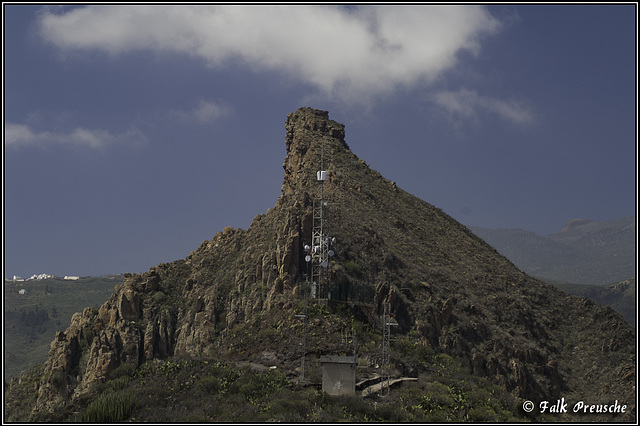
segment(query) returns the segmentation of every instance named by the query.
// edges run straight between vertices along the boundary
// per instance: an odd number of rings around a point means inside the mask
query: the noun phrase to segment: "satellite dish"
[[[336,244],[336,239],[334,236],[331,241],[332,246],[333,245]]]
[[[306,255],[305,257],[305,261],[308,262],[311,260],[311,256],[310,255]]]
[[[310,246],[309,245],[305,245],[304,248],[305,251],[309,251],[310,250]]]
[[[333,250],[329,250],[328,253],[329,256],[332,257],[333,257],[335,253],[334,252]]]
[[[321,264],[321,265],[323,268],[327,268],[328,264],[328,262],[327,261],[323,261]]]

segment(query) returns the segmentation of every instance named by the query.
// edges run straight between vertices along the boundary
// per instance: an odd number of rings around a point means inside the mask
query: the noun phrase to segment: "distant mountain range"
[[[487,242],[521,269],[527,273],[541,278],[572,283],[599,285],[611,284],[635,277],[636,265],[636,235],[635,216],[603,222],[580,219],[570,219],[560,231],[546,236],[540,236],[532,232],[519,229],[490,229],[470,226],[471,231]]]
[[[545,281],[572,295],[585,297],[603,305],[609,306],[622,314],[625,320],[635,327],[636,323],[636,279],[634,278],[607,285],[593,285],[573,284],[564,282],[549,280]]]

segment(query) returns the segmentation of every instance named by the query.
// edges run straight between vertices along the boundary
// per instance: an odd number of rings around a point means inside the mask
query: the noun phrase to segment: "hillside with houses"
[[[13,278],[5,279],[5,282],[21,282],[35,280],[60,279],[67,280],[78,280],[81,278],[78,276],[70,275],[66,275],[63,277],[59,277],[49,274],[44,273],[42,274],[35,274],[28,278],[23,278],[19,276],[14,275]]]

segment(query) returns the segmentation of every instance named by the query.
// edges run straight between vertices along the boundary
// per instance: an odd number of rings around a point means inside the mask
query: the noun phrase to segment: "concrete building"
[[[323,371],[322,386],[322,390],[326,392],[330,395],[351,395],[355,393],[357,358],[354,356],[328,356],[320,358]]]

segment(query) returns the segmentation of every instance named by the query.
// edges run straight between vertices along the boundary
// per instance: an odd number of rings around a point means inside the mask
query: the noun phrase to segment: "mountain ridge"
[[[366,341],[372,342],[385,304],[391,307],[401,336],[410,336],[415,345],[459,359],[473,375],[489,379],[518,398],[544,400],[570,393],[599,400],[615,397],[631,406],[635,400],[633,377],[635,373],[634,331],[616,312],[585,299],[573,297],[531,277],[446,213],[406,192],[374,170],[347,148],[344,125],[329,119],[328,112],[303,107],[287,116],[285,141],[287,149],[281,193],[273,208],[256,216],[247,230],[226,228],[202,244],[184,259],[159,265],[142,274],[129,274],[100,309],[87,309],[73,316],[71,325],[52,342],[50,354],[36,383],[37,396],[28,418],[83,402],[117,369],[127,364],[136,369],[155,360],[220,353],[237,361],[260,363],[266,357],[285,371],[293,371],[299,362],[299,349],[293,349],[285,337],[273,332],[294,319],[309,288],[305,246],[311,245],[319,187],[316,172],[326,170],[322,199],[327,200],[325,235],[336,238],[335,257],[331,259],[327,284],[335,299],[309,301],[318,314],[312,323],[315,339],[307,350],[311,360],[349,350],[337,334],[348,325],[362,333],[358,354],[371,367],[378,362],[378,350]],[[423,364],[397,355],[391,361],[406,374],[428,374]],[[600,368],[596,378],[590,373],[592,366]]]
[[[614,309],[622,314],[629,324],[635,327],[637,322],[636,313],[636,293],[635,278],[606,285],[589,285],[561,282],[550,280],[546,281],[557,287],[569,294],[588,298],[602,305],[610,306]]]
[[[519,229],[503,228],[492,229],[479,227],[469,227],[472,231],[485,240],[527,273],[553,280],[593,285],[601,285],[610,284],[634,277],[636,272],[635,251],[635,215],[610,221],[600,222],[589,220],[569,220],[561,230],[545,236],[540,236],[532,232]]]

